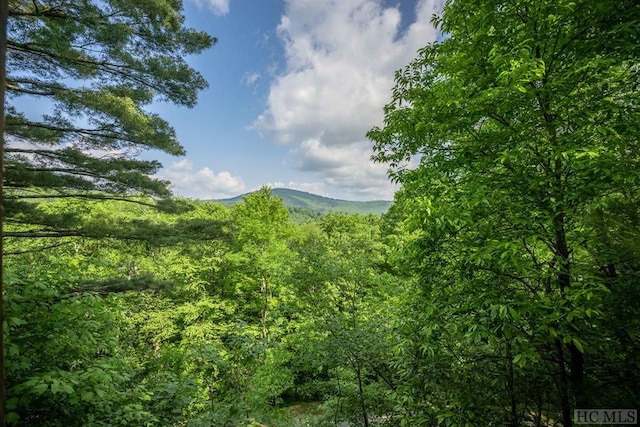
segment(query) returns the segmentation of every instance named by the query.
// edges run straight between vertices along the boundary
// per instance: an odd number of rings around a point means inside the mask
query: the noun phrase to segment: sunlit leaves
[[[586,1],[447,2],[443,15],[435,20],[446,35],[441,42],[423,48],[411,64],[397,73],[392,101],[385,109],[385,126],[368,132],[375,145],[375,159],[390,164],[390,175],[404,186],[396,198],[396,211],[402,214],[406,248],[401,265],[416,272],[418,284],[408,292],[403,332],[410,337],[400,343],[404,357],[421,353],[414,363],[399,363],[411,404],[428,419],[464,425],[470,410],[486,422],[484,407],[494,407],[490,415],[517,425],[517,407],[526,408],[530,394],[553,402],[570,424],[569,400],[587,403],[586,382],[607,381],[603,378],[586,378],[583,353],[604,355],[593,346],[607,329],[602,316],[613,276],[621,267],[635,278],[635,263],[622,262],[623,267],[612,265],[612,251],[594,252],[601,239],[617,241],[622,234],[595,225],[594,216],[616,218],[620,213],[601,207],[618,198],[637,207],[638,169],[637,133],[640,128],[637,112],[637,96],[628,91],[638,86],[637,51],[626,40],[630,26],[639,25],[640,9],[635,2],[596,2]],[[488,390],[469,402],[465,387],[455,388],[456,380],[478,381],[477,390]],[[473,367],[504,376],[490,385],[476,376]],[[442,373],[441,361],[461,365],[457,372]],[[572,396],[553,383],[558,376],[571,385]],[[437,376],[446,374],[453,385],[441,388]],[[502,406],[493,398],[501,392],[510,400]],[[414,398],[425,389],[431,390],[422,400]],[[625,231],[637,237],[638,228]],[[444,408],[455,408],[455,416]]]

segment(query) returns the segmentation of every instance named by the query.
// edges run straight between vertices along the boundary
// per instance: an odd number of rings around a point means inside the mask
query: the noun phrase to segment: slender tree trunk
[[[559,266],[558,281],[561,294],[563,296],[565,291],[571,284],[570,270],[571,268],[570,254],[567,242],[564,215],[559,213],[554,220],[556,250],[560,259]],[[568,358],[569,372],[568,379],[570,383],[570,390],[576,399],[575,404],[579,406],[588,405],[585,399],[584,386],[584,357],[581,351],[570,341],[567,345],[569,360]]]
[[[6,426],[6,388],[4,348],[4,338],[5,334],[4,327],[4,295],[3,279],[4,281],[3,269],[4,259],[2,254],[4,250],[3,244],[4,202],[3,184],[4,178],[5,112],[6,63],[7,35],[8,0],[0,0],[0,103],[2,104],[0,110],[0,427]]]
[[[575,400],[576,408],[588,408],[589,406],[588,394],[584,390],[584,354],[577,348],[573,342],[568,344],[570,359],[569,369],[570,367],[570,379]]]
[[[338,399],[335,412],[334,413],[334,425],[338,426],[338,419],[340,408],[340,402],[342,395],[341,384],[340,379],[339,372],[340,371],[336,370],[336,375],[338,392],[337,399]]]
[[[536,414],[534,422],[535,422],[535,427],[541,427],[542,425],[543,409],[543,396],[541,391],[538,391],[537,402]]]
[[[352,353],[353,362],[357,377],[358,383],[359,397],[364,427],[369,427],[369,423],[368,416],[366,409],[366,400],[365,400],[360,361],[355,353]],[[352,327],[355,334],[358,329],[357,312],[357,308],[355,302],[355,292],[354,295],[350,298],[352,318]]]
[[[553,219],[555,239],[555,249],[557,253],[559,270],[558,275],[558,283],[561,296],[564,296],[565,289],[569,287],[571,283],[570,274],[571,265],[570,264],[570,254],[567,242],[565,223],[565,216],[563,212],[557,212]]]
[[[563,422],[563,427],[572,427],[571,408],[569,394],[568,373],[567,375],[564,353],[564,345],[559,338],[555,340],[557,355],[558,353],[559,373],[559,378],[558,380],[560,396],[560,400]]]
[[[366,409],[366,404],[365,400],[362,380],[361,369],[358,361],[356,359],[356,370],[358,382],[359,392],[363,422],[364,427],[369,427],[369,423],[368,416]]]
[[[558,356],[560,375],[559,383],[560,398],[563,420],[563,427],[572,427],[570,390],[575,389],[574,378],[574,374],[577,378],[582,376],[583,366],[582,354],[575,348],[579,355],[578,356],[569,351],[569,366],[570,372],[567,372],[567,366],[565,354],[565,346],[561,339],[556,339],[555,343]],[[570,284],[570,276],[569,271],[570,265],[568,249],[566,245],[566,238],[563,227],[560,234],[556,227],[556,239],[557,249],[560,257],[558,281],[561,298]]]
[[[511,342],[507,340],[507,364],[509,379],[507,387],[510,400],[511,409],[510,418],[510,425],[513,427],[519,427],[519,419],[517,411],[517,403],[515,393],[515,378],[513,366],[513,356]]]
[[[264,343],[266,344],[268,340],[267,329],[268,298],[269,297],[268,293],[269,291],[268,286],[268,282],[266,277],[266,273],[263,271],[261,274],[261,288],[263,295],[263,303],[261,315],[262,337]]]
[[[564,202],[566,198],[566,183],[563,177],[565,165],[560,157],[556,157],[553,161],[553,185],[552,194],[559,206],[555,208],[552,220],[554,235],[554,247],[557,260],[558,273],[557,279],[560,298],[564,299],[565,292],[571,284],[571,262],[566,227],[566,214]],[[582,385],[584,373],[584,359],[582,354],[572,342],[566,347],[569,352],[568,358],[569,374],[566,370],[565,345],[560,339],[556,339],[556,350],[558,354],[560,373],[560,396],[564,427],[572,427],[571,410],[571,392],[576,392],[582,389]],[[539,103],[542,110],[552,144],[556,151],[560,149],[555,122],[555,118],[549,111],[549,102],[547,98]]]

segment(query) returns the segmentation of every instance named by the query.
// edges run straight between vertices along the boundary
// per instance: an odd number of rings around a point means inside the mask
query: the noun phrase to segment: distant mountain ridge
[[[381,215],[387,211],[392,202],[383,200],[367,201],[350,201],[326,197],[306,192],[284,188],[273,188],[272,193],[283,200],[284,205],[291,208],[303,208],[321,214],[332,211],[348,213],[370,214],[371,213]],[[252,193],[248,193],[231,198],[214,200],[225,205],[232,205],[243,201],[243,197]]]

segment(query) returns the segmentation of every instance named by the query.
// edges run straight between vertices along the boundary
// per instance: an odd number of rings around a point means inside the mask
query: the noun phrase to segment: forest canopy
[[[6,387],[7,424],[38,426],[477,426],[573,426],[575,408],[636,408],[640,397],[640,176],[639,51],[640,5],[637,1],[551,0],[448,1],[433,21],[443,37],[420,50],[413,61],[398,71],[382,125],[369,131],[377,161],[390,165],[389,176],[401,186],[389,211],[380,216],[333,212],[309,215],[287,208],[268,186],[246,196],[236,205],[168,198],[173,210],[159,210],[159,201],[169,196],[166,184],[151,177],[159,165],[134,158],[139,149],[156,148],[177,155],[183,152],[168,122],[144,109],[158,99],[190,107],[206,83],[182,58],[212,46],[214,38],[184,26],[180,1],[13,1],[9,1],[6,209],[4,252]],[[17,108],[22,97],[41,99],[51,110],[40,118]]]

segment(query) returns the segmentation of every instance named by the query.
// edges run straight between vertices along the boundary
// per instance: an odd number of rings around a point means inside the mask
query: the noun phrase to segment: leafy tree
[[[260,191],[244,196],[244,202],[234,206],[235,239],[234,240],[235,252],[229,255],[229,261],[234,264],[237,271],[233,278],[237,295],[255,308],[259,316],[263,340],[266,344],[269,340],[270,312],[272,308],[279,306],[278,296],[282,283],[283,274],[291,254],[286,245],[286,239],[290,234],[289,212],[284,206],[281,199],[273,196],[269,187],[263,187]]]
[[[545,416],[571,426],[572,408],[604,403],[608,381],[602,369],[612,363],[628,366],[630,356],[613,348],[603,351],[602,342],[618,342],[623,338],[611,334],[605,301],[618,301],[623,295],[637,300],[638,290],[628,285],[638,270],[633,260],[620,255],[629,248],[625,235],[639,236],[636,218],[639,180],[637,88],[639,82],[637,26],[640,22],[640,5],[633,1],[491,1],[477,3],[448,1],[441,16],[433,21],[447,37],[422,49],[410,65],[397,73],[392,102],[385,109],[385,127],[372,129],[368,135],[375,142],[376,160],[391,164],[391,176],[404,185],[396,199],[397,209],[407,215],[403,226],[408,236],[406,258],[418,276],[417,287],[410,292],[400,352],[410,358],[399,361],[399,369],[406,381],[405,405],[430,423],[462,425],[488,419],[517,425],[533,411],[537,424],[542,423],[542,406],[550,404],[557,412]],[[623,402],[638,401],[631,385],[638,380],[629,378]],[[495,381],[475,373],[480,369],[496,375]],[[434,376],[445,371],[449,379],[441,384]],[[637,347],[638,336],[624,340]],[[424,389],[432,390],[422,399],[418,394]]]
[[[395,383],[388,360],[393,335],[389,324],[395,310],[389,305],[396,288],[385,261],[387,248],[380,243],[379,217],[331,213],[318,222],[295,226],[279,200],[266,189],[247,197],[246,202],[231,209],[215,203],[193,203],[190,210],[177,215],[160,212],[149,206],[113,201],[52,200],[39,204],[40,211],[62,215],[72,213],[93,230],[117,231],[118,238],[42,238],[50,248],[44,252],[34,239],[10,240],[6,249],[15,254],[6,258],[8,311],[7,362],[10,422],[14,425],[246,425],[255,422],[284,425],[291,421],[285,406],[305,399],[325,400],[316,422],[339,419],[374,423],[375,416],[393,414],[391,393]],[[144,229],[146,240],[137,234]]]
[[[66,293],[74,274],[51,276],[58,271],[32,267],[30,272],[22,274],[15,270],[6,277],[8,338],[7,342],[7,408],[9,425],[50,425],[107,425],[105,421],[110,420],[109,425],[141,425],[153,415],[146,408],[150,394],[143,385],[137,384],[130,366],[133,360],[121,354],[119,347],[117,321],[104,300],[96,295],[70,295]]]
[[[380,242],[379,229],[379,217],[373,215],[365,216],[328,212],[317,224],[305,228],[293,245],[298,254],[293,276],[296,297],[299,307],[296,311],[300,318],[294,333],[287,342],[303,364],[296,368],[299,377],[309,382],[324,383],[324,387],[306,391],[309,395],[325,400],[326,419],[333,422],[347,421],[360,425],[372,425],[374,416],[389,416],[392,411],[389,395],[395,384],[388,361],[390,354],[390,328],[393,311],[390,304],[394,281],[384,270],[386,249]],[[302,390],[310,384],[300,384]]]

